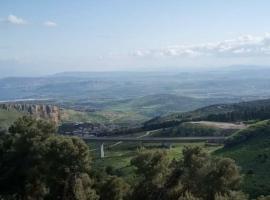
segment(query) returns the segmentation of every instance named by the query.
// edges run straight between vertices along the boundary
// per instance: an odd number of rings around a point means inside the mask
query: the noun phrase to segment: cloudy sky
[[[56,0],[37,1],[33,0],[0,0],[0,76],[49,74],[64,71],[108,71],[119,70],[123,71],[144,70],[150,71],[157,70],[196,68],[219,67],[231,65],[270,65],[270,0],[153,0],[78,0],[74,1]]]

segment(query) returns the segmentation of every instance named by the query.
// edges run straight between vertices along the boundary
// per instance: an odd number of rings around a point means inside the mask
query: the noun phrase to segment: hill
[[[89,99],[99,101],[103,99],[110,99],[114,100],[134,98],[155,94],[176,94],[181,96],[185,96],[203,98],[219,98],[223,102],[265,98],[270,97],[269,80],[270,70],[258,68],[257,66],[249,70],[233,66],[235,67],[225,69],[200,71],[192,71],[150,72],[75,72],[60,73],[55,75],[38,77],[12,77],[0,79],[0,100],[6,100],[32,98],[38,99],[42,98],[49,99],[74,101],[73,100]]]
[[[230,137],[226,142],[225,147],[221,149],[216,151],[215,154],[218,155],[232,158],[241,166],[241,170],[244,175],[244,179],[242,188],[244,192],[249,193],[251,197],[255,197],[262,194],[266,195],[270,194],[270,179],[269,181],[270,173],[269,169],[270,167],[270,120],[265,120],[252,125],[248,128],[237,132]]]
[[[0,104],[0,129],[6,129],[18,118],[24,115],[30,115],[38,119],[43,119],[48,120],[56,124],[60,124],[60,108],[54,105],[46,104],[44,102],[40,103],[36,102],[6,102]]]
[[[244,128],[247,126],[244,124],[237,124],[233,123],[215,122],[203,121],[199,121],[197,122],[184,122],[176,126],[163,129],[159,129],[159,130],[155,132],[154,136],[167,137],[180,137],[199,136],[228,136],[232,134],[236,131]]]
[[[205,107],[189,112],[181,113],[175,113],[170,115],[154,118],[146,122],[144,126],[149,128],[154,127],[167,127],[174,126],[180,123],[188,121],[199,121],[204,120],[208,121],[231,122],[237,122],[253,120],[262,120],[270,118],[270,99],[261,100],[242,102],[238,103],[226,104],[218,104]]]
[[[109,123],[123,124],[132,126],[135,125],[139,125],[144,122],[154,117],[162,115],[169,114],[175,112],[184,112],[192,110],[208,105],[220,102],[220,99],[198,98],[189,97],[181,96],[173,94],[155,94],[151,95],[148,95],[136,98],[123,99],[119,100],[107,100],[105,99],[101,101],[95,102],[91,100],[84,100],[76,101],[73,103],[62,103],[61,106],[65,109],[62,109],[63,122],[86,122]],[[88,109],[90,108],[96,108],[94,109]]]
[[[175,112],[185,112],[193,110],[204,106],[209,105],[220,102],[220,99],[216,99],[212,98],[213,99],[203,98],[196,98],[184,96],[181,96],[173,94],[154,94],[152,95],[148,95],[137,98],[131,99],[124,102],[120,102],[109,109],[113,110],[126,111],[137,113],[145,116],[149,118],[162,115],[169,114]]]

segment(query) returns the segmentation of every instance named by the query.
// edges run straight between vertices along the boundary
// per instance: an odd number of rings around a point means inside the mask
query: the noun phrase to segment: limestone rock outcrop
[[[15,110],[17,111],[26,113],[31,115],[38,119],[44,119],[49,120],[57,124],[60,122],[61,117],[60,113],[60,109],[58,106],[45,104],[38,104],[20,103],[4,103],[0,104],[0,109],[9,110]]]

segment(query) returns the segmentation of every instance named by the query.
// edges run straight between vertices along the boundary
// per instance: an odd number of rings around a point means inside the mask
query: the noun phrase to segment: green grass
[[[122,112],[124,111],[110,110],[106,110],[91,112],[82,112],[68,109],[64,109],[66,110],[63,110],[61,115],[62,117],[62,122],[79,122],[100,123],[113,123],[117,124],[130,125],[138,123],[140,123],[146,120],[147,119],[143,116],[139,114],[128,111]]]
[[[270,195],[270,132],[266,132],[260,129],[257,135],[254,134],[254,126],[249,130],[252,131],[253,136],[248,138],[244,140],[240,143],[236,143],[235,145],[229,146],[222,149],[216,151],[215,154],[222,156],[229,157],[235,160],[237,164],[241,167],[241,171],[243,175],[243,179],[242,190],[247,193],[253,198],[259,195]],[[246,131],[242,131],[238,134],[248,134],[248,129],[244,130]],[[260,121],[259,126],[261,127],[262,123]],[[238,136],[233,136],[236,138]],[[261,133],[265,132],[265,134]]]
[[[181,96],[174,94],[151,94],[153,95],[148,95],[140,97],[135,98],[129,101],[112,106],[112,108],[116,109],[125,110],[131,110],[134,112],[150,117],[158,116],[159,115],[163,115],[175,112],[183,112],[192,110],[209,104],[205,100],[197,98],[182,96]]]
[[[142,146],[138,143],[139,144],[131,143],[123,143],[112,148],[108,148],[108,145],[105,146],[105,158],[99,158],[99,145],[97,144],[89,143],[90,149],[97,149],[97,151],[93,151],[94,160],[93,165],[96,170],[100,170],[104,169],[109,166],[113,168],[116,173],[126,179],[129,183],[130,182],[134,181],[135,169],[130,164],[131,159],[135,157],[139,151],[164,149],[167,152],[170,159],[175,159],[177,160],[182,158],[182,151],[185,145],[198,145],[202,147],[205,147],[207,151],[211,152],[215,151],[218,147],[206,147],[204,143],[189,143],[177,144],[173,145],[171,149],[164,148],[159,144],[146,143]]]
[[[0,128],[6,129],[18,118],[24,115],[24,114],[14,110],[7,110],[9,111],[2,109],[0,109]]]
[[[63,122],[107,122],[108,120],[107,118],[94,112],[82,112],[69,109],[66,109],[62,111],[61,116]]]

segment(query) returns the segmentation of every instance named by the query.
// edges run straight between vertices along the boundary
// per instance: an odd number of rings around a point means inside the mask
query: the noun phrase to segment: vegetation
[[[9,126],[17,119],[22,116],[23,116],[23,113],[21,113],[15,110],[9,110],[9,111],[2,109],[0,109],[0,129],[8,129]]]
[[[164,128],[175,126],[180,124],[184,122],[193,121],[199,121],[204,120],[208,121],[229,122],[238,122],[247,121],[249,124],[252,120],[257,121],[268,119],[270,118],[270,99],[261,100],[245,102],[229,104],[221,104],[213,105],[201,108],[194,111],[183,113],[175,113],[170,115],[159,117],[154,118],[144,123],[144,127],[147,129]]]
[[[134,124],[138,124],[142,122],[147,119],[149,119],[144,116],[139,114],[137,114],[133,112],[112,110],[94,111],[89,112],[85,111],[78,111],[70,109],[63,109],[61,114],[62,118],[62,122],[74,122],[95,123],[108,124],[110,123],[126,125],[132,126],[130,125]]]
[[[266,121],[262,121],[250,126],[249,128],[242,130],[241,130],[237,132],[227,139],[225,145],[227,146],[225,147],[232,146],[243,143],[249,140],[251,140],[258,137],[262,138],[264,136],[269,136],[270,134],[270,120],[264,120]]]
[[[160,130],[158,134],[155,134],[155,136],[172,137],[178,137],[197,136],[227,136],[234,132],[236,130],[230,129],[223,129],[206,125],[200,124],[195,124],[186,122],[174,127]]]
[[[122,200],[127,199],[130,195],[130,185],[126,183],[123,179],[115,176],[110,176],[112,177],[107,178],[106,182],[103,185],[100,190],[100,200]]]
[[[33,120],[31,117],[24,117],[17,120],[9,129],[10,134],[5,134],[1,136],[0,151],[0,193],[2,199],[72,199],[76,200],[91,199],[96,199],[98,197],[92,187],[92,180],[89,175],[90,169],[91,159],[89,154],[87,145],[78,138],[71,137],[71,138],[55,135],[55,128],[50,124],[46,122]]]
[[[209,105],[209,99],[192,98],[192,97],[181,96],[173,94],[155,94],[153,95],[149,95],[137,98],[127,100],[126,102],[121,102],[111,107],[112,110],[123,111],[129,112],[136,113],[142,116],[146,119],[152,118],[152,117],[164,115],[172,113],[177,111],[178,112],[184,112],[196,109],[197,108],[207,105]]]
[[[211,157],[200,148],[199,147],[191,148],[188,147],[183,150],[183,160],[169,162],[169,160],[165,153],[161,151],[147,153],[143,152],[130,162],[137,167],[137,174],[143,178],[134,189],[132,197],[134,199],[147,199],[151,200],[166,199],[175,199],[188,198],[192,197],[205,200],[215,200],[217,196],[222,197],[231,197],[233,192],[239,187],[241,178],[237,167],[232,159],[215,158]]]
[[[246,129],[240,131],[231,136],[226,142],[226,144],[224,148],[217,151],[216,154],[231,158],[236,160],[237,164],[241,166],[241,171],[244,175],[242,187],[241,187],[244,192],[248,193],[251,197],[255,197],[261,195],[266,195],[270,194],[270,173],[269,169],[270,165],[270,152],[269,148],[270,144],[270,120],[266,120],[255,124]]]
[[[241,177],[240,171],[233,159],[212,156],[208,153],[198,146],[191,146],[183,148],[181,157],[174,156],[174,158],[170,157],[168,151],[160,150],[149,150],[141,149],[137,155],[130,160],[130,165],[134,170],[135,174],[134,181],[128,183],[125,179],[118,177],[113,168],[108,167],[101,173],[93,169],[92,158],[89,153],[89,147],[80,139],[76,137],[67,137],[55,134],[55,127],[49,123],[39,120],[35,120],[30,117],[21,117],[9,129],[9,133],[1,132],[0,145],[0,199],[5,200],[30,200],[34,199],[43,200],[57,199],[62,200],[92,200],[96,199],[107,200],[124,200],[128,199],[135,200],[161,200],[165,199],[172,200],[231,200],[235,199],[243,200],[247,200],[249,197],[240,191]],[[258,200],[267,200],[269,197],[260,196]]]

